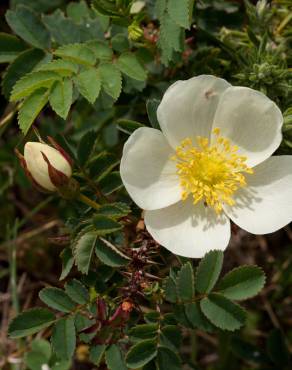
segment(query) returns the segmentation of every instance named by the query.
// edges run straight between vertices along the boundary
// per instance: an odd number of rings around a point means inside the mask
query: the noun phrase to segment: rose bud
[[[102,322],[106,321],[107,310],[107,306],[105,301],[102,298],[98,298],[97,301],[97,312],[98,320]]]
[[[109,325],[113,327],[123,326],[130,316],[130,312],[131,312],[134,306],[132,302],[128,301],[125,301],[120,304],[109,320]]]
[[[69,158],[63,150],[56,149],[46,144],[35,142],[26,142],[24,149],[24,156],[22,156],[18,153],[21,163],[29,177],[37,187],[43,190],[53,192],[58,190],[68,184],[72,174],[71,162]]]

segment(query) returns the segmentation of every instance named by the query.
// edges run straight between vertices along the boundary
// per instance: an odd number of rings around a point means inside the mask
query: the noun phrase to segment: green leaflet
[[[76,279],[72,279],[74,280],[71,280],[65,284],[65,291],[67,295],[71,298],[71,300],[79,304],[85,304],[89,302],[89,293],[85,286],[78,280]]]
[[[198,328],[205,331],[210,332],[212,332],[214,328],[212,324],[209,321],[203,314],[201,310],[200,306],[198,302],[191,302],[193,303],[188,303],[184,305],[185,313],[188,320],[194,328]]]
[[[117,345],[113,344],[106,350],[105,355],[105,359],[107,366],[109,370],[127,370],[127,368],[125,364],[123,356],[120,349]]]
[[[129,333],[132,339],[133,338],[135,340],[141,340],[155,338],[157,335],[158,328],[158,324],[154,323],[156,324],[143,324],[137,325],[134,327],[130,329]]]
[[[37,69],[40,71],[52,71],[62,75],[62,76],[67,77],[77,73],[78,71],[78,65],[72,61],[59,59],[56,59],[48,63],[43,64]]]
[[[63,79],[65,80],[57,81],[55,82],[50,91],[49,100],[49,102],[52,108],[58,115],[64,119],[66,119],[68,115],[72,103],[73,93],[73,87],[72,80],[68,78]]]
[[[98,345],[96,346],[92,346],[90,349],[90,359],[95,365],[99,365],[104,354],[106,347],[106,345]]]
[[[114,171],[106,175],[99,181],[100,187],[102,191],[105,195],[109,195],[123,186],[121,178],[120,173],[119,171]]]
[[[110,173],[119,163],[119,161],[113,154],[105,152],[101,152],[91,160],[88,166],[90,175],[94,179],[100,180]]]
[[[194,0],[182,0],[178,1],[174,0],[168,0],[167,3],[167,9],[170,16],[172,20],[180,26],[184,28],[189,28],[190,26],[192,15]]]
[[[176,281],[172,278],[174,277],[169,276],[164,280],[164,284],[165,298],[170,302],[175,303],[178,299],[177,294],[177,290]]]
[[[70,312],[75,309],[76,305],[66,293],[61,289],[53,287],[47,287],[49,288],[44,288],[39,292],[39,296],[42,301],[50,307],[60,311],[63,312]]]
[[[245,311],[238,305],[221,295],[216,293],[211,293],[208,297],[201,299],[200,306],[204,314],[211,322],[213,324],[223,330],[228,330],[233,331],[240,328],[245,322],[246,316]]]
[[[6,99],[9,99],[12,89],[16,82],[27,73],[31,72],[36,65],[45,57],[45,53],[39,49],[30,49],[24,51],[20,53],[8,67],[5,72],[2,82],[2,93],[5,95]]]
[[[75,260],[75,262],[79,271],[85,274],[87,274],[89,269],[90,264],[92,255],[97,239],[97,234],[96,232],[88,231],[83,231],[79,234],[78,234],[73,244],[73,253]]]
[[[113,267],[117,267],[125,265],[129,262],[129,258],[125,255],[116,247],[111,243],[105,239],[101,237],[100,237],[96,244],[95,251],[96,254],[99,259],[106,265]]]
[[[108,45],[107,43],[97,40],[93,40],[86,43],[86,44],[94,53],[97,59],[98,59],[105,62],[108,61],[110,61],[113,55],[113,51],[112,50]]]
[[[79,92],[92,104],[94,103],[98,96],[100,92],[101,86],[101,78],[99,73],[97,69],[95,68],[88,68],[77,75],[75,79]]]
[[[7,11],[5,16],[7,22],[14,32],[23,39],[34,47],[42,49],[46,49],[50,47],[50,35],[48,31],[40,19],[33,11],[28,8],[24,6],[18,6],[15,11],[11,10]]]
[[[51,339],[53,349],[59,358],[63,360],[70,360],[73,355],[75,349],[76,343],[76,336],[74,322],[74,317],[65,317],[58,320],[54,326]]]
[[[121,72],[134,79],[138,80],[143,81],[147,78],[147,74],[145,70],[137,58],[133,53],[126,52],[122,54],[121,54],[117,61],[117,66],[120,70]]]
[[[34,339],[31,343],[31,351],[27,352],[25,355],[25,363],[28,367],[28,368],[32,370],[36,370],[41,369],[42,364],[49,363],[49,362],[51,355],[51,347],[48,341],[47,341],[43,339]]]
[[[200,262],[197,269],[196,276],[196,290],[200,293],[207,293],[211,291],[216,283],[218,278],[221,271],[223,260],[223,252],[218,250],[214,250],[209,252],[208,252]]]
[[[152,339],[148,339],[140,342],[131,347],[131,348],[127,354],[126,359],[127,366],[131,369],[135,369],[139,368],[143,366],[149,362],[154,358],[156,357],[157,353],[157,348],[156,341]]]
[[[26,135],[35,119],[48,101],[48,91],[44,88],[40,88],[32,93],[32,94],[25,99],[19,110],[18,115],[18,124],[24,135]]]
[[[117,203],[112,203],[101,205],[101,206],[98,211],[98,214],[101,214],[110,217],[114,219],[118,219],[127,215],[131,212],[131,211],[130,207],[126,204],[121,202],[115,202]]]
[[[74,259],[73,257],[71,248],[66,248],[61,252],[60,256],[62,261],[62,271],[59,280],[62,280],[68,275],[72,268],[74,263]]]
[[[96,58],[94,52],[88,47],[84,44],[80,44],[76,43],[78,44],[71,44],[63,46],[57,49],[54,53],[55,55],[79,64],[89,66],[93,66],[96,60]]]
[[[158,17],[160,24],[160,34],[158,44],[161,50],[161,59],[163,64],[168,65],[170,61],[174,60],[175,53],[183,51],[184,45],[184,30],[179,24],[182,20],[181,15],[177,11],[176,7],[185,12],[184,8],[185,0],[182,0],[182,2],[173,2],[170,4],[165,0],[157,0],[155,4]],[[170,11],[173,17],[170,16],[169,11]],[[185,19],[183,23],[186,23]]]
[[[13,61],[17,56],[27,48],[27,46],[19,39],[16,36],[0,32],[0,63],[9,63]]]
[[[158,348],[157,361],[158,369],[161,370],[167,369],[172,370],[181,370],[182,367],[180,359],[176,353],[168,348],[168,347],[161,346]]]
[[[36,90],[40,88],[47,88],[51,87],[54,82],[61,79],[60,75],[52,71],[38,71],[27,74],[16,82],[11,93],[10,100],[12,101],[16,101],[26,97],[32,94]]]
[[[97,143],[98,137],[97,133],[94,131],[89,131],[83,135],[80,140],[77,149],[77,155],[78,161],[81,166],[85,166],[87,162],[95,148]]]
[[[265,276],[262,270],[257,266],[240,266],[227,273],[220,281],[217,288],[221,294],[230,299],[239,300],[250,298],[258,294],[263,287],[265,282]]]
[[[21,313],[12,320],[9,326],[8,333],[11,338],[18,338],[30,335],[36,333],[41,330],[51,325],[55,321],[55,317],[53,313],[47,309],[43,308],[34,308],[29,310],[28,310]]]
[[[121,92],[122,86],[122,81],[121,74],[117,67],[113,64],[108,63],[104,63],[99,66],[98,70],[101,77],[102,85],[103,88],[105,92],[115,99],[117,99],[119,96]]]
[[[93,223],[94,227],[98,234],[99,235],[105,235],[121,229],[122,225],[118,222],[115,220],[109,217],[102,215],[98,214],[93,217]]]
[[[177,281],[177,290],[179,298],[182,301],[191,301],[194,295],[194,274],[192,266],[190,262],[186,262],[188,263],[184,264],[178,274]]]
[[[160,101],[156,99],[148,99],[146,103],[146,107],[148,116],[150,123],[153,128],[160,129],[160,127],[157,116],[157,109],[160,103]]]

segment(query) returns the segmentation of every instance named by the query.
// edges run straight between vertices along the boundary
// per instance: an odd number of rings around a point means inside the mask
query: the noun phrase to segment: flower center
[[[214,208],[217,213],[221,213],[224,203],[233,206],[235,203],[233,196],[237,189],[246,186],[245,173],[253,174],[252,168],[248,167],[246,163],[247,158],[238,154],[238,147],[231,144],[227,138],[220,136],[220,128],[213,129],[214,141],[211,145],[208,138],[196,136],[196,146],[193,145],[192,139],[188,138],[184,139],[176,149],[176,154],[171,158],[176,161],[177,172],[180,178],[180,183],[182,190],[182,199],[186,200],[191,193],[195,205],[201,200],[207,205]]]

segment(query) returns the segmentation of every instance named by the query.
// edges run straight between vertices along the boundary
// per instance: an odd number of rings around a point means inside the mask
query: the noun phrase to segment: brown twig
[[[14,240],[10,240],[5,242],[0,245],[0,249],[8,247],[12,242],[18,244],[19,244],[37,235],[41,234],[41,233],[50,229],[56,226],[61,224],[60,220],[53,220],[37,228],[30,231],[25,232],[20,235]]]

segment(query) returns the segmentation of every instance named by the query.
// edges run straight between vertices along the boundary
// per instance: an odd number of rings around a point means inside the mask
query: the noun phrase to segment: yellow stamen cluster
[[[177,172],[180,178],[180,183],[182,190],[182,199],[186,200],[191,193],[195,204],[202,200],[206,205],[214,208],[218,214],[222,211],[224,203],[233,206],[235,202],[232,196],[238,188],[246,186],[245,173],[253,174],[253,170],[245,163],[247,158],[238,154],[238,147],[231,145],[229,140],[221,136],[219,128],[213,129],[214,139],[211,144],[208,138],[204,137],[196,137],[197,144],[193,145],[192,139],[188,138],[184,139],[176,149],[176,154],[172,159],[176,161]]]

